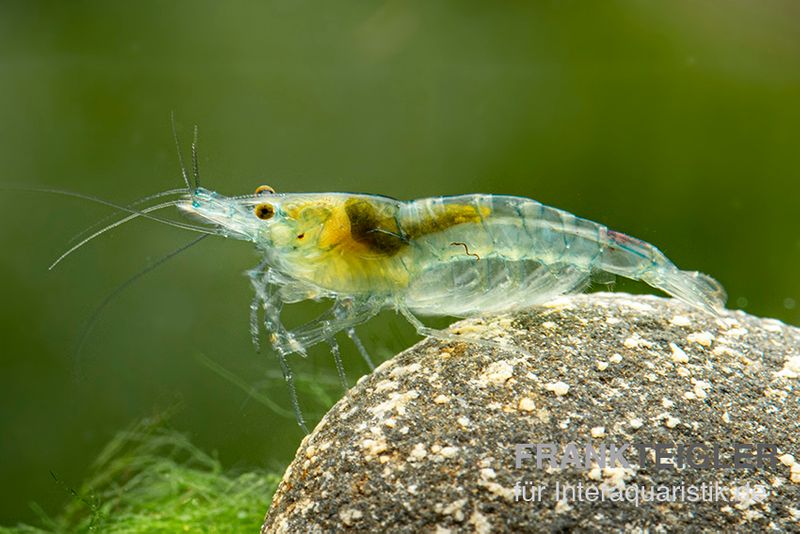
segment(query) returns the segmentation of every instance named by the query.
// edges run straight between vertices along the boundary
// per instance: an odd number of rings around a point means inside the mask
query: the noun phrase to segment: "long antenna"
[[[143,276],[152,271],[172,258],[181,253],[208,237],[208,235],[201,235],[182,246],[163,256],[145,267],[112,290],[97,306],[87,320],[81,334],[76,342],[74,355],[76,372],[79,376],[80,366],[80,358],[83,347],[89,335],[93,329],[103,310],[122,292],[128,287]]]
[[[192,193],[192,188],[189,179],[187,171],[185,165],[182,153],[178,134],[175,120],[175,116],[174,111],[171,111],[170,114],[171,125],[174,139],[176,146],[181,173],[187,188],[188,192]]]
[[[193,140],[191,145],[192,161],[192,170],[195,183],[195,189],[199,189],[200,185],[199,166],[197,146],[198,146],[199,129],[197,125],[194,125]]]

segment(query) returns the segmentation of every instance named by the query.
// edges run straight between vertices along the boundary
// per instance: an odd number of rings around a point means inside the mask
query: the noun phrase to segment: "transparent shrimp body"
[[[207,223],[214,223],[224,235],[254,242],[264,256],[261,265],[249,273],[255,289],[252,330],[257,339],[259,311],[263,311],[265,327],[287,374],[286,354],[302,353],[319,342],[330,342],[339,361],[334,335],[345,330],[367,358],[353,328],[385,308],[393,308],[405,316],[421,334],[452,340],[463,340],[458,335],[426,328],[416,315],[470,316],[505,313],[527,308],[562,295],[583,291],[594,273],[603,272],[643,281],[691,305],[716,314],[724,307],[725,294],[720,284],[704,274],[680,270],[654,246],[579,217],[523,197],[478,194],[402,201],[380,196],[344,193],[274,194],[269,187],[252,196],[229,198],[199,188],[180,208]],[[290,332],[279,321],[282,304],[321,298],[333,299],[332,308],[318,319]]]

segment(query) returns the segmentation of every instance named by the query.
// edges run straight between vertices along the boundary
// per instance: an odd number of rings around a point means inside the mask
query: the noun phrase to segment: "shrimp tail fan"
[[[707,311],[719,317],[724,309],[727,298],[726,291],[720,283],[709,275],[695,271],[683,271],[675,268],[664,271],[654,271],[643,276],[644,281],[693,306]]]

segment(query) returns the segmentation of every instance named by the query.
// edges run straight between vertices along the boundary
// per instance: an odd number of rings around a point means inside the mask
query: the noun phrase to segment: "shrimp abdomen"
[[[456,206],[471,207],[476,219],[416,239],[423,252],[422,256],[433,263],[455,263],[449,267],[460,272],[462,276],[445,276],[439,279],[440,286],[451,286],[450,300],[457,296],[466,300],[460,308],[495,312],[517,308],[521,304],[535,304],[545,298],[578,291],[584,287],[582,283],[592,272],[601,271],[642,281],[692,305],[716,314],[724,307],[725,293],[721,285],[709,276],[689,271],[681,271],[655,246],[559,209],[546,206],[527,198],[489,195],[465,195],[458,197],[427,199],[414,203],[416,217],[424,216],[434,218],[445,209],[452,209]],[[464,260],[473,261],[472,256],[490,261],[495,270],[507,270],[509,274],[499,278],[479,273],[484,266],[461,264]],[[523,266],[537,264],[548,270],[536,283],[529,283],[530,269],[522,276],[510,274]],[[467,289],[476,283],[465,284],[462,275],[472,279],[486,276],[482,289],[486,296],[468,304],[474,298]],[[434,308],[431,298],[440,293],[429,286],[426,300],[427,307]],[[570,275],[563,285],[549,279],[556,273],[560,276]],[[413,284],[413,293],[427,284]],[[497,287],[497,280],[502,280],[502,287]],[[425,277],[437,269],[425,272]]]

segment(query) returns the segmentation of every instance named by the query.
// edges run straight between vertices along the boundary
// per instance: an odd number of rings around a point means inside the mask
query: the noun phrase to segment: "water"
[[[526,195],[654,243],[683,268],[708,272],[727,286],[731,305],[741,304],[749,312],[800,324],[798,301],[800,158],[795,134],[800,120],[800,42],[795,37],[798,6],[791,2],[730,2],[723,11],[713,2],[539,3],[535,6],[505,6],[475,2],[316,5],[281,1],[262,5],[152,2],[132,8],[120,3],[21,3],[0,7],[0,164],[3,182],[63,187],[123,202],[180,185],[168,116],[174,109],[186,142],[198,123],[203,183],[226,194],[248,193],[264,182],[280,190],[339,190],[381,193],[403,198],[473,192]],[[111,436],[134,420],[179,404],[173,423],[205,450],[217,450],[226,467],[277,467],[289,460],[301,436],[292,419],[277,416],[200,363],[207,356],[257,386],[286,408],[289,401],[281,382],[264,376],[278,365],[269,354],[253,354],[246,325],[250,291],[242,272],[257,262],[247,244],[206,240],[140,281],[105,312],[88,342],[77,378],[70,348],[92,308],[110,289],[153,259],[190,240],[189,234],[141,220],[94,242],[51,273],[45,267],[64,249],[70,237],[108,212],[77,200],[4,192],[0,195],[3,352],[0,382],[1,524],[34,518],[26,503],[35,500],[51,511],[68,497],[48,474],[77,487],[90,461]],[[384,357],[414,342],[414,334],[401,320],[386,313],[362,332],[366,346]],[[335,377],[332,359],[323,349],[299,368]],[[343,339],[343,356],[351,379],[364,370],[357,352]],[[306,408],[319,416],[325,404],[307,397]],[[334,400],[340,391],[334,379],[325,391]],[[291,321],[313,313],[304,307]]]

